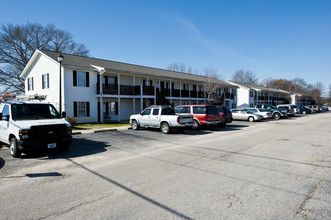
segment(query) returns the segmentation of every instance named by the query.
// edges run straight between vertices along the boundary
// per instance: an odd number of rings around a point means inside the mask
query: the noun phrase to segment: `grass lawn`
[[[130,126],[130,124],[128,123],[119,123],[103,124],[88,123],[86,124],[75,124],[77,125],[73,126],[73,130],[82,130],[86,129],[101,128],[109,128],[123,126]]]

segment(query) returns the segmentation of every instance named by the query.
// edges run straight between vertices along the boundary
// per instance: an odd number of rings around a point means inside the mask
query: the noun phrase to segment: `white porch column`
[[[99,71],[100,75],[99,73],[99,78],[100,86],[99,84],[100,98],[100,122],[103,123],[103,118],[104,120],[103,113],[103,95],[102,78],[103,72]]]
[[[121,116],[121,100],[119,96],[118,98],[118,122],[120,122]]]
[[[172,88],[173,90],[172,86],[172,82],[171,79],[169,83],[171,84],[169,85],[170,91],[170,103],[172,106]],[[174,106],[173,105],[173,107],[174,107]]]
[[[140,112],[144,111],[143,110],[143,87],[144,86],[140,85],[140,89],[141,93],[140,98]]]
[[[180,105],[182,105],[182,94],[181,96],[182,86],[181,82],[180,80],[179,85],[180,89],[179,87],[180,93]]]
[[[137,113],[135,111],[135,96],[133,99],[133,114]],[[135,76],[133,76],[133,88],[135,92],[135,87],[134,89],[135,83]]]
[[[154,90],[154,105],[156,105],[156,91],[157,87],[155,85]]]

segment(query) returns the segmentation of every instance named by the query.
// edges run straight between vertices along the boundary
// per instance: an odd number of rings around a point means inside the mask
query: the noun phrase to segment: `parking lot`
[[[182,133],[163,134],[157,129],[146,129],[136,130],[126,129],[89,134],[76,135],[68,152],[50,152],[46,154],[24,155],[22,159],[10,158],[7,146],[0,147],[0,219],[42,219],[46,218],[71,219],[241,219],[331,219],[331,137],[331,112],[311,115],[299,116],[286,119],[257,122],[234,122],[225,128],[214,128],[210,130],[187,130]]]

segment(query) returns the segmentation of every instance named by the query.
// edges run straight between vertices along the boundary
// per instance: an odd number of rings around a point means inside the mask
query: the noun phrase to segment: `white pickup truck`
[[[193,121],[193,115],[177,115],[172,107],[158,106],[150,106],[143,111],[139,114],[131,115],[130,118],[130,123],[133,130],[137,130],[140,126],[147,127],[151,127],[160,128],[162,132],[166,134],[170,132],[171,128],[182,129],[186,127],[192,127]]]
[[[64,150],[68,149],[70,144],[72,141],[72,132],[70,123],[69,123],[62,118],[52,104],[37,102],[9,101],[11,102],[0,102],[0,142],[2,142],[9,145],[11,157],[20,157],[22,152],[26,153],[33,151],[44,150],[54,148],[60,148]]]

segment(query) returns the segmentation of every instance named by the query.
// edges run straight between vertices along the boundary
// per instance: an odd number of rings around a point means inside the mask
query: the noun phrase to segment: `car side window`
[[[151,111],[151,109],[147,109],[141,113],[143,114],[141,115],[150,115]]]
[[[237,113],[239,111],[235,110],[232,110],[232,113]]]
[[[183,107],[181,113],[190,113],[190,107]]]
[[[159,109],[153,109],[153,113],[151,114],[155,115],[158,115],[159,113]]]

